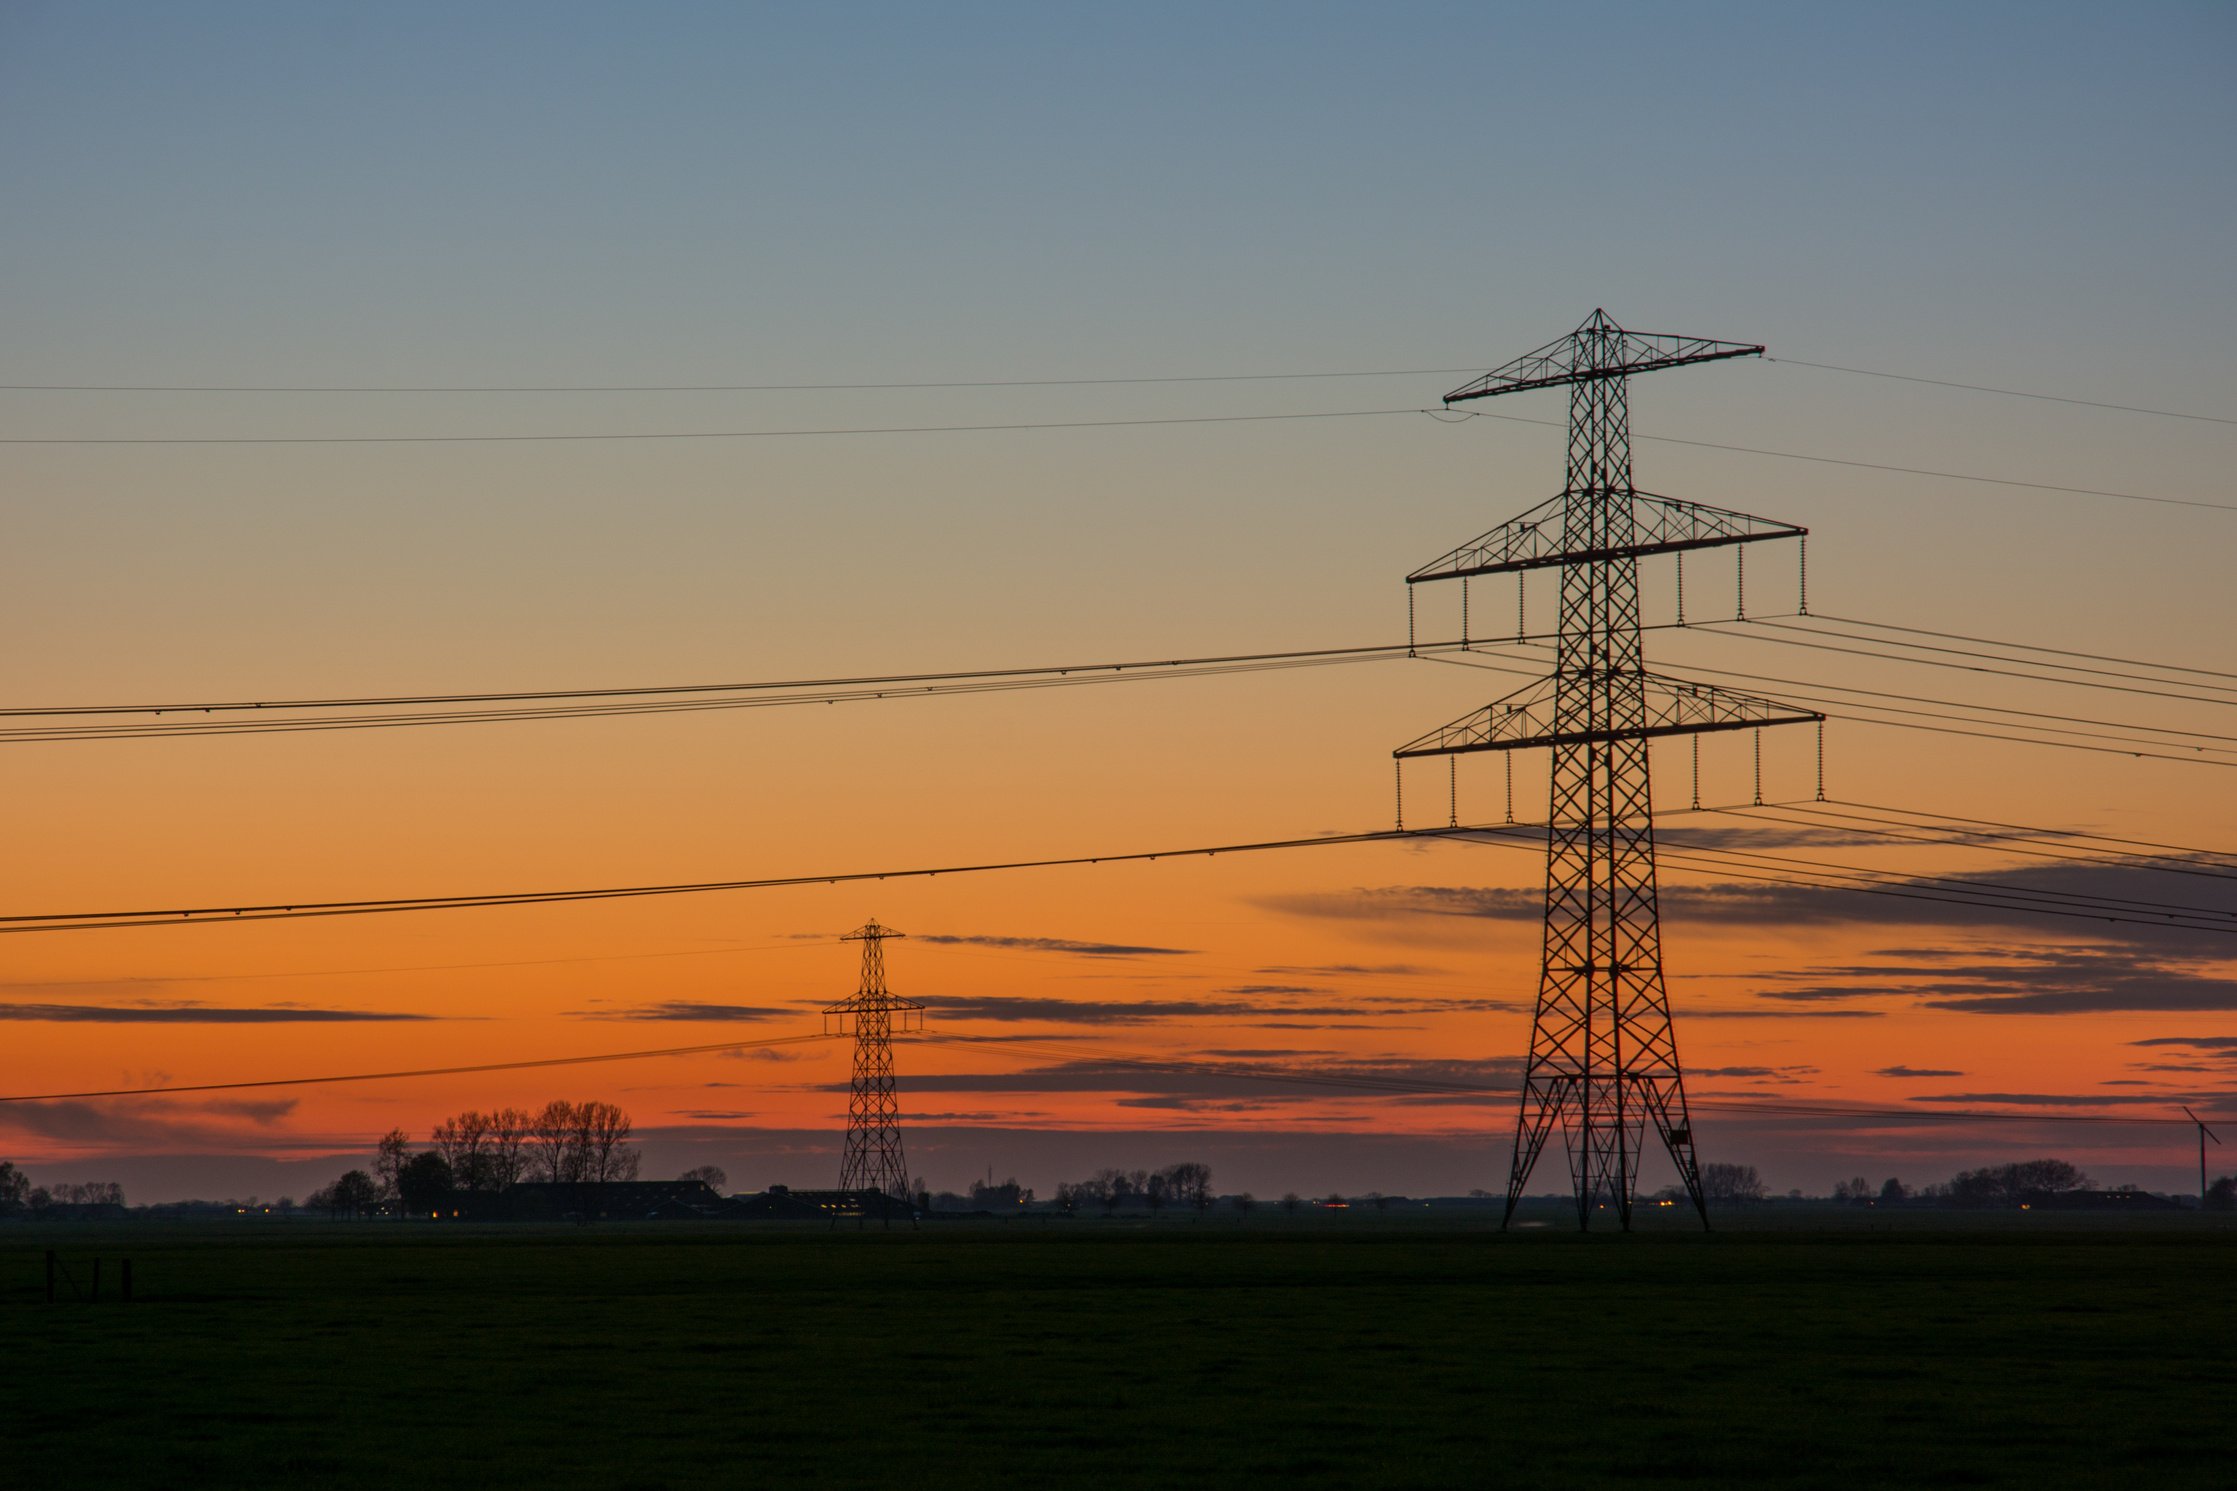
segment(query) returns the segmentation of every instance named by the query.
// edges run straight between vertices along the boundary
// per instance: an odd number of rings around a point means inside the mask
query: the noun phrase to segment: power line
[[[437,444],[633,441],[686,441],[989,432],[1221,424],[1371,417],[1408,414],[1435,415],[1443,412],[1419,407],[1225,415],[965,424],[757,430],[604,432],[564,432],[515,434],[250,436],[0,437],[0,445],[51,446],[179,446]]]
[[[2205,859],[2230,859],[2229,853],[2161,842],[2095,834],[2077,830],[2050,830],[2000,821],[1975,818],[1831,798],[1830,804],[1893,816],[1906,816],[1992,829],[2011,830],[2015,835],[2076,840],[2127,847],[2112,852],[2133,855],[2136,849],[2152,849]]]
[[[1934,658],[1909,656],[1854,647],[1843,647],[1827,641],[1808,642],[1786,637],[1769,637],[1756,632],[1753,639],[1781,645],[1971,673],[2193,703],[2226,706],[2237,703],[2237,699],[2209,697],[2211,692],[2237,692],[2224,685],[2191,685],[2193,692],[2178,692],[2085,678],[2061,677],[2042,672],[2026,672]],[[1733,625],[1797,632],[1803,635],[1953,654],[2044,669],[2059,668],[2071,673],[2092,674],[2135,680],[2145,675],[2082,667],[2071,664],[2037,663],[2030,660],[1895,641],[1819,627],[1796,626],[1751,620]],[[1694,628],[1713,635],[1740,636],[1750,633],[1732,630],[1720,622],[1697,623]]]
[[[2108,862],[2103,852],[2085,854],[2015,847],[2013,841],[2019,836],[2007,834],[1985,836],[1977,830],[1961,830],[1956,833],[1927,824],[1902,821],[1900,828],[1889,824],[1900,820],[1877,819],[1858,814],[1824,811],[1825,804],[1811,803],[1784,817],[1768,807],[1743,814],[1729,810],[1707,810],[1745,817],[1759,812],[1767,821],[1792,823],[1798,826],[1818,826],[1831,819],[1841,824],[1838,831],[1948,848],[1995,848],[1999,853],[2068,864],[2103,865]],[[2237,872],[2169,862],[2159,857],[2134,856],[2143,862],[2138,867],[2163,873],[2222,880],[2237,880]],[[2050,842],[2046,839],[2027,839],[2019,842]]]
[[[1418,1096],[1459,1095],[1512,1098],[1513,1089],[1418,1078],[1383,1078],[1367,1072],[1335,1072],[1165,1058],[1090,1045],[919,1033],[908,1038],[933,1044],[1017,1054],[1036,1060],[1093,1060],[1108,1064],[1188,1076],[1214,1075],[1293,1086],[1301,1085]],[[0,1095],[0,1105],[363,1083],[668,1058],[831,1042],[839,1037],[816,1034],[416,1069]],[[1693,1106],[1740,1112],[1767,1112],[1816,1117],[1856,1117],[1928,1122],[1939,1121],[2140,1125],[2163,1126],[2189,1120],[2132,1115],[2022,1114],[1977,1110],[1891,1109],[1786,1100],[1698,1099]]]
[[[2003,648],[2014,651],[2034,652],[2093,661],[2125,664],[2132,668],[2191,674],[2204,677],[2237,680],[2237,672],[2210,669],[2044,646],[2028,643],[1880,622],[1813,613],[1822,619],[1879,631],[1889,631]],[[1890,641],[1889,645],[1911,646],[1918,645]]]
[[[1783,686],[1790,701],[1841,711],[1839,717],[1863,724],[2128,757],[2219,767],[2237,766],[2237,760],[2220,759],[2233,749],[2220,746],[2193,747],[2191,754],[2173,754],[2167,741],[2142,741],[2131,744],[2089,745],[2087,739],[2130,743],[2136,737],[2030,724],[2026,721],[1982,720],[1952,710],[2070,720],[2079,718],[1836,684],[1815,684],[1744,671],[1694,665],[1681,672],[1666,670],[1665,676],[1679,681],[1698,682],[1691,674]],[[1537,678],[1535,673],[1478,660],[1483,654],[1471,653],[1466,657],[1439,654],[1428,661]],[[1896,704],[1859,703],[1853,698],[1827,699],[1826,693],[1913,701],[1941,708],[1911,708]],[[2001,730],[1964,728],[1960,725],[1995,725]],[[1929,724],[1921,720],[1956,721],[1960,724]],[[2034,730],[2036,734],[2011,734],[2009,730]],[[1916,718],[1879,718],[1883,714]],[[2151,725],[2125,728],[2152,730]],[[2076,739],[2044,738],[2063,735]]]
[[[1156,851],[765,878],[550,891],[118,911],[0,916],[0,934],[32,933],[151,926],[174,926],[559,903],[933,877],[1010,870],[1149,861],[1295,848],[1408,840],[1441,836],[1450,830],[1388,830]]]
[[[872,382],[786,382],[741,384],[311,385],[125,384],[0,384],[0,391],[103,393],[353,394],[651,394],[761,392],[838,392],[1153,385],[1464,375],[1482,370],[1466,368],[1430,368],[1286,372],[1239,374]]]
[[[855,392],[1267,382],[1427,376],[1459,376],[1480,373],[1481,368],[1417,368],[1210,374],[864,382],[798,382],[630,384],[384,384],[0,383],[2,392],[374,395],[656,394],[766,392]],[[1766,355],[1764,361],[1790,366],[2085,407],[2223,424],[2237,423],[2233,418],[1989,386],[1973,383]]]
[[[1775,449],[1633,432],[1630,437],[1635,442],[1653,442],[1893,473],[2041,491],[2210,510],[2237,512],[2237,504],[2085,488],[1818,455]],[[1473,410],[1452,410],[1455,415],[1557,427],[1561,422]]]
[[[558,1067],[786,1046],[826,1041],[833,1037],[815,1034],[630,1051],[392,1071],[134,1087],[32,1094],[0,1095],[0,1104],[41,1102],[341,1084]]]
[[[491,707],[347,716],[282,711],[357,711],[418,702],[406,697],[265,702],[229,701],[198,704],[57,706],[0,709],[0,719],[62,719],[95,723],[0,727],[0,744],[389,728],[680,713],[1008,692],[1166,678],[1214,677],[1391,660],[1418,652],[1460,647],[1456,642],[1314,650],[1215,658],[1085,664],[912,675],[835,682],[747,683],[448,696],[465,704],[491,700]],[[127,715],[188,716],[180,719],[117,720]],[[212,721],[212,715],[254,716]]]
[[[2223,424],[2237,424],[2236,418],[2121,404],[2038,392],[2024,391],[1914,375],[1820,363],[1766,355],[1765,361],[1813,369],[2019,398],[2108,410]]]
[[[2237,915],[2170,903],[2087,896],[1992,881],[1913,876],[1747,851],[1701,848],[1670,841],[1657,849],[1678,868],[1755,882],[1875,895],[1982,910],[2237,936],[2237,922],[2203,920]],[[1445,837],[1526,849],[1538,849],[1538,840],[1520,838],[1503,824],[1442,830]]]
[[[856,426],[774,430],[576,431],[546,433],[270,436],[142,436],[0,437],[0,446],[256,446],[481,444],[492,443],[703,441],[996,432],[1201,425],[1358,418],[1418,414],[1449,424],[1477,418],[1560,428],[1561,422],[1475,410],[1411,407],[1226,415],[898,426]],[[2052,484],[1693,439],[1633,433],[1632,439],[1806,462],[2032,490],[2237,513],[2236,504]]]

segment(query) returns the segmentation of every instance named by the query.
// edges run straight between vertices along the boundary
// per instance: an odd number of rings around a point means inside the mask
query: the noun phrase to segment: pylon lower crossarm
[[[1395,759],[1582,744],[1637,740],[1823,721],[1823,714],[1800,712],[1754,720],[1731,720],[1674,724],[1608,731],[1571,731],[1517,738],[1468,737],[1462,721],[1392,752]]]

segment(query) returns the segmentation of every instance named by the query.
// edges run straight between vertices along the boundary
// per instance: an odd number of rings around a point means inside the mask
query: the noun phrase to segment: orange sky
[[[2226,669],[2233,337],[2227,194],[2200,193],[2233,122],[2226,15],[1933,18],[1779,8],[1727,19],[1452,11],[1426,32],[1361,12],[882,16],[716,9],[662,26],[409,6],[384,27],[228,2],[118,21],[66,10],[0,15],[0,254],[12,267],[0,353],[0,703],[16,706],[639,685],[1082,662],[1388,643],[1405,634],[1405,573],[1554,493],[1563,467],[1560,394],[1494,400],[1499,418],[1445,425],[1409,412],[1604,307],[1635,328],[1765,342],[1776,359],[1656,373],[1632,389],[1641,488],[1807,525],[1813,612]],[[1502,1083],[1528,1040],[1540,858],[1487,845],[1416,843],[557,907],[0,937],[0,1095],[500,1061],[789,1034],[855,985],[848,929],[873,916],[902,930],[891,978],[945,1032]],[[1158,849],[1379,829],[1392,820],[1391,749],[1503,693],[1506,678],[1420,660],[1035,693],[602,720],[232,738],[13,745],[0,914],[662,883]],[[2221,942],[2080,922],[1972,919],[1929,904],[1717,890],[1667,873],[1666,965],[1694,1093],[2090,1113],[2232,1100],[2237,984]],[[597,1095],[633,1112],[656,1171],[712,1160],[747,1185],[831,1175],[846,1059],[838,1046],[550,1071],[0,1109],[0,1152],[48,1180],[126,1179],[133,1195],[312,1190],[391,1125],[419,1134],[458,1108]],[[1032,1184],[1216,1151],[1220,1187],[1463,1191],[1504,1177],[1508,1106],[1109,1073],[928,1044],[902,1055],[918,1169],[943,1186],[997,1166]],[[1826,739],[1831,797],[2214,848],[2237,841],[2223,769],[1835,723]],[[1704,1111],[1702,1158],[1757,1162],[1780,1189],[2063,1152],[2111,1179],[2191,1184],[2182,1130],[1778,1123]],[[2224,708],[1906,667],[1698,626],[1649,639],[1654,662],[1869,688],[2213,732]],[[1670,818],[1669,833],[1754,833],[1757,847],[1923,874],[2043,872],[1985,851],[1874,848],[1780,822]],[[1150,420],[1151,424],[824,437],[329,444],[40,444],[65,439],[881,430]],[[1813,738],[1793,729],[1765,741],[1766,797],[1814,795]],[[1795,609],[1795,555],[1780,544],[1750,553],[1749,616]],[[1703,742],[1703,800],[1751,798],[1748,741]],[[2216,880],[2106,873],[2097,892],[2227,905]],[[1729,553],[1687,567],[1692,621],[1738,609]],[[1501,763],[1471,757],[1458,773],[1464,819],[1503,815]],[[1812,362],[2132,406],[2127,412],[1844,374]],[[1411,771],[1409,821],[1443,821],[1443,766]],[[1691,800],[1684,745],[1656,751],[1659,806]],[[1567,84],[1581,55],[1607,80],[1605,105],[1579,120]],[[406,393],[92,392],[87,386],[414,389]],[[1479,631],[1512,625],[1514,589],[1473,590]],[[1518,817],[1542,815],[1544,761],[1518,762]],[[1458,596],[1422,596],[1422,634],[1451,635]],[[1138,384],[1044,381],[1246,373],[1281,379]],[[1666,562],[1644,576],[1650,620],[1675,604]],[[1484,142],[1486,116],[1566,123]],[[1669,77],[1721,80],[1674,115]],[[1544,576],[1523,597],[1534,628],[1553,615]]]

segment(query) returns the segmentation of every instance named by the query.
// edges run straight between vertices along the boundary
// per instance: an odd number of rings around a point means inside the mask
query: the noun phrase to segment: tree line
[[[1210,1209],[1214,1200],[1210,1166],[1196,1162],[1183,1162],[1156,1171],[1101,1169],[1086,1180],[1059,1184],[1053,1198],[1059,1210],[1067,1214],[1097,1208],[1108,1214],[1126,1206],[1143,1206],[1155,1214],[1169,1205],[1186,1207],[1201,1213]]]
[[[1864,1176],[1834,1184],[1832,1201],[1857,1205],[1890,1205],[1910,1202],[1974,1209],[2014,1207],[2030,1197],[2093,1189],[2094,1181],[2078,1167],[2061,1159],[2047,1158],[1962,1170],[1948,1181],[1914,1188],[1893,1176],[1876,1185]]]
[[[641,1152],[628,1142],[633,1122],[624,1110],[607,1102],[553,1100],[535,1112],[509,1107],[488,1111],[466,1110],[436,1124],[430,1135],[431,1148],[415,1151],[409,1133],[394,1128],[377,1142],[371,1169],[352,1169],[304,1203],[337,1216],[360,1216],[393,1203],[409,1213],[435,1209],[455,1193],[495,1193],[517,1183],[603,1184],[637,1179]]]
[[[0,1216],[41,1215],[61,1206],[124,1205],[124,1195],[121,1185],[115,1182],[60,1183],[49,1186],[34,1186],[27,1175],[12,1162],[0,1161]]]

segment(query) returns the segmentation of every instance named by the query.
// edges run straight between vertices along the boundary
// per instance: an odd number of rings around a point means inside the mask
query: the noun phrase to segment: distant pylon
[[[1707,1217],[1666,990],[1660,938],[1648,749],[1649,738],[1819,720],[1822,716],[1708,686],[1655,677],[1643,668],[1637,566],[1640,557],[1803,535],[1799,527],[1640,492],[1632,485],[1627,376],[1689,363],[1763,354],[1761,346],[1626,331],[1598,310],[1572,333],[1446,395],[1448,404],[1535,388],[1566,386],[1570,392],[1566,485],[1560,495],[1408,575],[1408,584],[1558,567],[1561,589],[1554,673],[1395,751],[1396,758],[1547,746],[1552,752],[1542,967],[1504,1215],[1510,1222],[1540,1152],[1557,1127],[1566,1144],[1581,1228],[1606,1203],[1627,1230],[1649,1121],[1706,1225]]]
[[[874,1190],[904,1200],[910,1192],[900,1127],[891,1037],[895,1030],[921,1030],[924,1005],[893,996],[886,987],[882,942],[902,935],[872,920],[841,939],[863,942],[861,985],[854,997],[825,1007],[826,1033],[844,1033],[850,1024],[855,1037],[848,1128],[839,1186],[843,1190]]]

